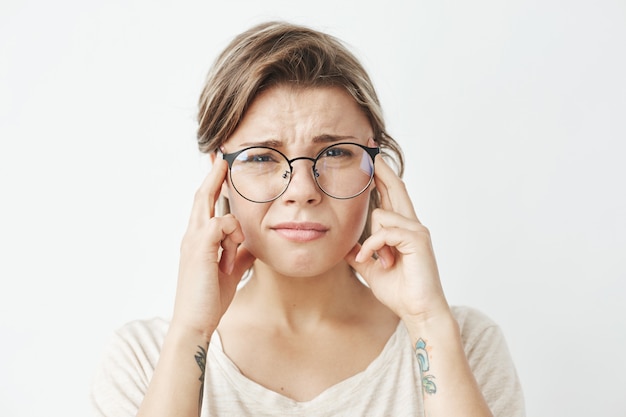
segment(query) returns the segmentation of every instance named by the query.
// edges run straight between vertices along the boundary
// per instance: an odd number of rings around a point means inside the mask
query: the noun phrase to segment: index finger
[[[375,164],[375,183],[381,197],[382,209],[389,210],[398,213],[407,218],[418,220],[412,202],[406,189],[405,183],[401,179],[384,160],[380,154],[376,157]]]
[[[196,222],[196,224],[201,224],[202,220],[206,219],[207,213],[211,219],[215,214],[215,205],[220,195],[222,186],[225,180],[228,169],[228,165],[226,161],[218,158],[213,163],[211,170],[207,175],[200,186],[195,195],[192,211],[192,216],[191,220]]]

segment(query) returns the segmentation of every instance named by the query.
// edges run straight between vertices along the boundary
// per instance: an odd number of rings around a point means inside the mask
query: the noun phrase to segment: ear
[[[227,178],[223,183],[221,187],[220,196],[221,196],[228,200],[229,193],[228,188],[228,176]],[[217,151],[210,153],[210,157],[211,163],[213,165],[217,159]]]

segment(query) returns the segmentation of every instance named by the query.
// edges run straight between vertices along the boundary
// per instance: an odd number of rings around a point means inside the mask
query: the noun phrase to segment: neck
[[[258,311],[265,321],[270,320],[293,331],[297,331],[318,325],[325,321],[346,320],[358,314],[359,301],[368,293],[366,287],[360,283],[349,266],[344,262],[339,263],[335,267],[321,275],[306,277],[294,277],[281,274],[261,262],[256,261],[250,281],[240,291],[241,301]],[[345,300],[352,300],[348,304]]]

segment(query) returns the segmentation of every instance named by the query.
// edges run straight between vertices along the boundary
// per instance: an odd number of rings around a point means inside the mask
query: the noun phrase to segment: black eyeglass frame
[[[222,153],[223,159],[227,161],[229,168],[229,176],[233,187],[242,198],[255,203],[265,203],[273,201],[279,198],[288,188],[291,182],[293,171],[293,167],[292,163],[298,160],[308,160],[312,162],[312,173],[316,184],[321,191],[329,197],[341,200],[345,200],[354,198],[363,193],[369,187],[373,180],[375,167],[375,157],[381,152],[379,147],[368,147],[360,144],[349,142],[340,142],[328,146],[321,150],[314,158],[302,156],[290,159],[283,153],[277,149],[265,146],[251,146],[232,153]],[[289,166],[289,180],[282,191],[276,196],[270,199],[261,201],[253,200],[242,194],[237,188],[232,179],[232,166],[238,155],[250,149],[267,149],[278,153],[286,160]],[[330,194],[322,188],[317,179],[319,175],[316,170],[316,164],[322,155],[329,149],[341,145],[355,145],[365,150],[372,160],[372,171],[369,182],[357,193],[348,197],[337,197]]]

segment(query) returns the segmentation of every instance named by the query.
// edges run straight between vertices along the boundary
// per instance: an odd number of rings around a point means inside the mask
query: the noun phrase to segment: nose
[[[314,173],[312,167],[313,159],[301,157],[291,161],[292,168],[290,181],[287,188],[280,198],[284,202],[292,204],[303,204],[314,205],[319,203],[322,198],[322,192],[318,186],[314,178]],[[294,163],[299,161],[299,165]]]

